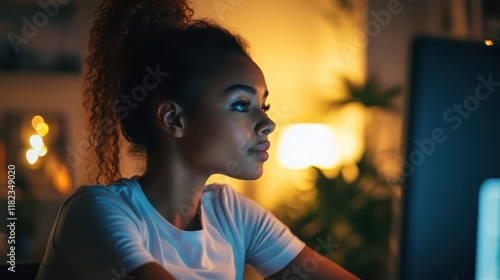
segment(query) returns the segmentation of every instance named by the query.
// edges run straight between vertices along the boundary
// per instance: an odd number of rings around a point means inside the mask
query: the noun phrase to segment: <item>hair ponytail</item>
[[[99,5],[90,35],[89,52],[85,68],[83,99],[83,103],[86,114],[86,126],[88,130],[88,153],[87,170],[91,182],[107,184],[118,181],[120,177],[121,123],[114,109],[117,100],[122,92],[123,67],[122,63],[126,58],[130,45],[146,28],[165,27],[182,28],[190,22],[193,12],[185,1],[181,0],[105,0]]]

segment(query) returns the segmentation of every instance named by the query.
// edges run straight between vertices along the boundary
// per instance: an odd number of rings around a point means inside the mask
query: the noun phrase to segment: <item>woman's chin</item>
[[[231,177],[235,179],[242,180],[255,180],[259,179],[262,175],[263,174],[263,170],[262,165],[260,168],[256,168],[252,170],[243,170],[237,174],[223,174],[230,177]]]

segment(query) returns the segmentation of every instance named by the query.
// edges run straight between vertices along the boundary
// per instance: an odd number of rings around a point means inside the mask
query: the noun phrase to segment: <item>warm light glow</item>
[[[41,149],[44,144],[43,143],[43,139],[38,135],[32,135],[29,141],[33,149],[37,150],[37,151]]]
[[[355,129],[349,130],[339,131],[337,138],[337,142],[339,146],[339,152],[341,155],[342,160],[344,164],[349,164],[357,162],[361,158],[363,151],[363,145],[362,140]]]
[[[494,44],[492,40],[486,40],[483,42],[487,45],[485,46],[493,46]]]
[[[338,151],[334,132],[332,128],[326,125],[320,124],[296,124],[285,127],[278,145],[278,161],[283,167],[291,169],[304,169],[313,166],[326,169],[332,168],[340,163],[340,156]]]
[[[352,165],[345,166],[341,171],[341,173],[344,179],[347,183],[351,183],[355,181],[359,176],[359,168],[354,164],[350,164]]]
[[[350,104],[338,111],[329,115],[327,122],[332,124],[335,129],[337,143],[339,148],[339,152],[342,160],[342,165],[349,165],[358,162],[364,153],[364,132],[363,128],[365,124],[366,117],[365,116],[365,110],[361,105],[355,104]]]
[[[55,187],[60,193],[64,194],[68,194],[71,190],[71,180],[70,175],[67,169],[64,165],[59,165],[61,164],[54,163],[53,166],[53,182]]]
[[[44,136],[48,133],[49,129],[49,126],[45,123],[40,123],[36,125],[35,129],[37,132],[37,134],[43,137]]]
[[[29,149],[26,153],[26,157],[29,164],[31,165],[35,164],[38,158],[38,152],[33,149]]]
[[[41,123],[44,123],[44,118],[39,115],[37,115],[33,117],[31,123],[33,128],[36,130],[37,125]]]
[[[37,149],[38,156],[44,156],[46,155],[48,150],[46,146],[44,144],[38,151]]]

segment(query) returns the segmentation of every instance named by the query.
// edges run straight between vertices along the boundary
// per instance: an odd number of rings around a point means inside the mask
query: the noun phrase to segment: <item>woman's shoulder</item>
[[[92,184],[82,185],[75,190],[72,195],[70,195],[66,201],[71,200],[78,198],[106,197],[112,199],[120,199],[120,194],[124,192],[130,191],[130,189],[125,187],[128,185],[124,182],[124,178],[118,182],[113,184],[108,185],[98,184]]]
[[[134,196],[134,188],[132,180],[128,179],[123,179],[118,182],[110,185],[97,184],[93,185],[83,185],[76,189],[64,202],[62,206],[63,209],[73,208],[91,209],[92,206],[102,206],[120,208],[130,208],[129,203],[132,199],[126,199]]]

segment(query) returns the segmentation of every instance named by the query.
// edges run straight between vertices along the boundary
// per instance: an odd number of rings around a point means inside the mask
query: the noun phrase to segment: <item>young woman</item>
[[[253,202],[225,185],[204,185],[209,176],[218,173],[245,180],[257,179],[261,176],[269,147],[268,136],[276,126],[266,114],[268,90],[262,72],[249,56],[244,41],[218,25],[206,20],[192,20],[192,11],[183,0],[106,0],[100,5],[91,33],[89,54],[85,76],[84,105],[88,116],[94,180],[103,184],[80,187],[62,206],[51,233],[46,252],[36,279],[242,279],[245,263],[251,264],[263,277],[271,279],[358,279],[351,274],[312,250],[299,240],[275,217]],[[142,155],[146,163],[145,172],[140,177],[120,178],[120,150],[126,143],[133,155]]]

